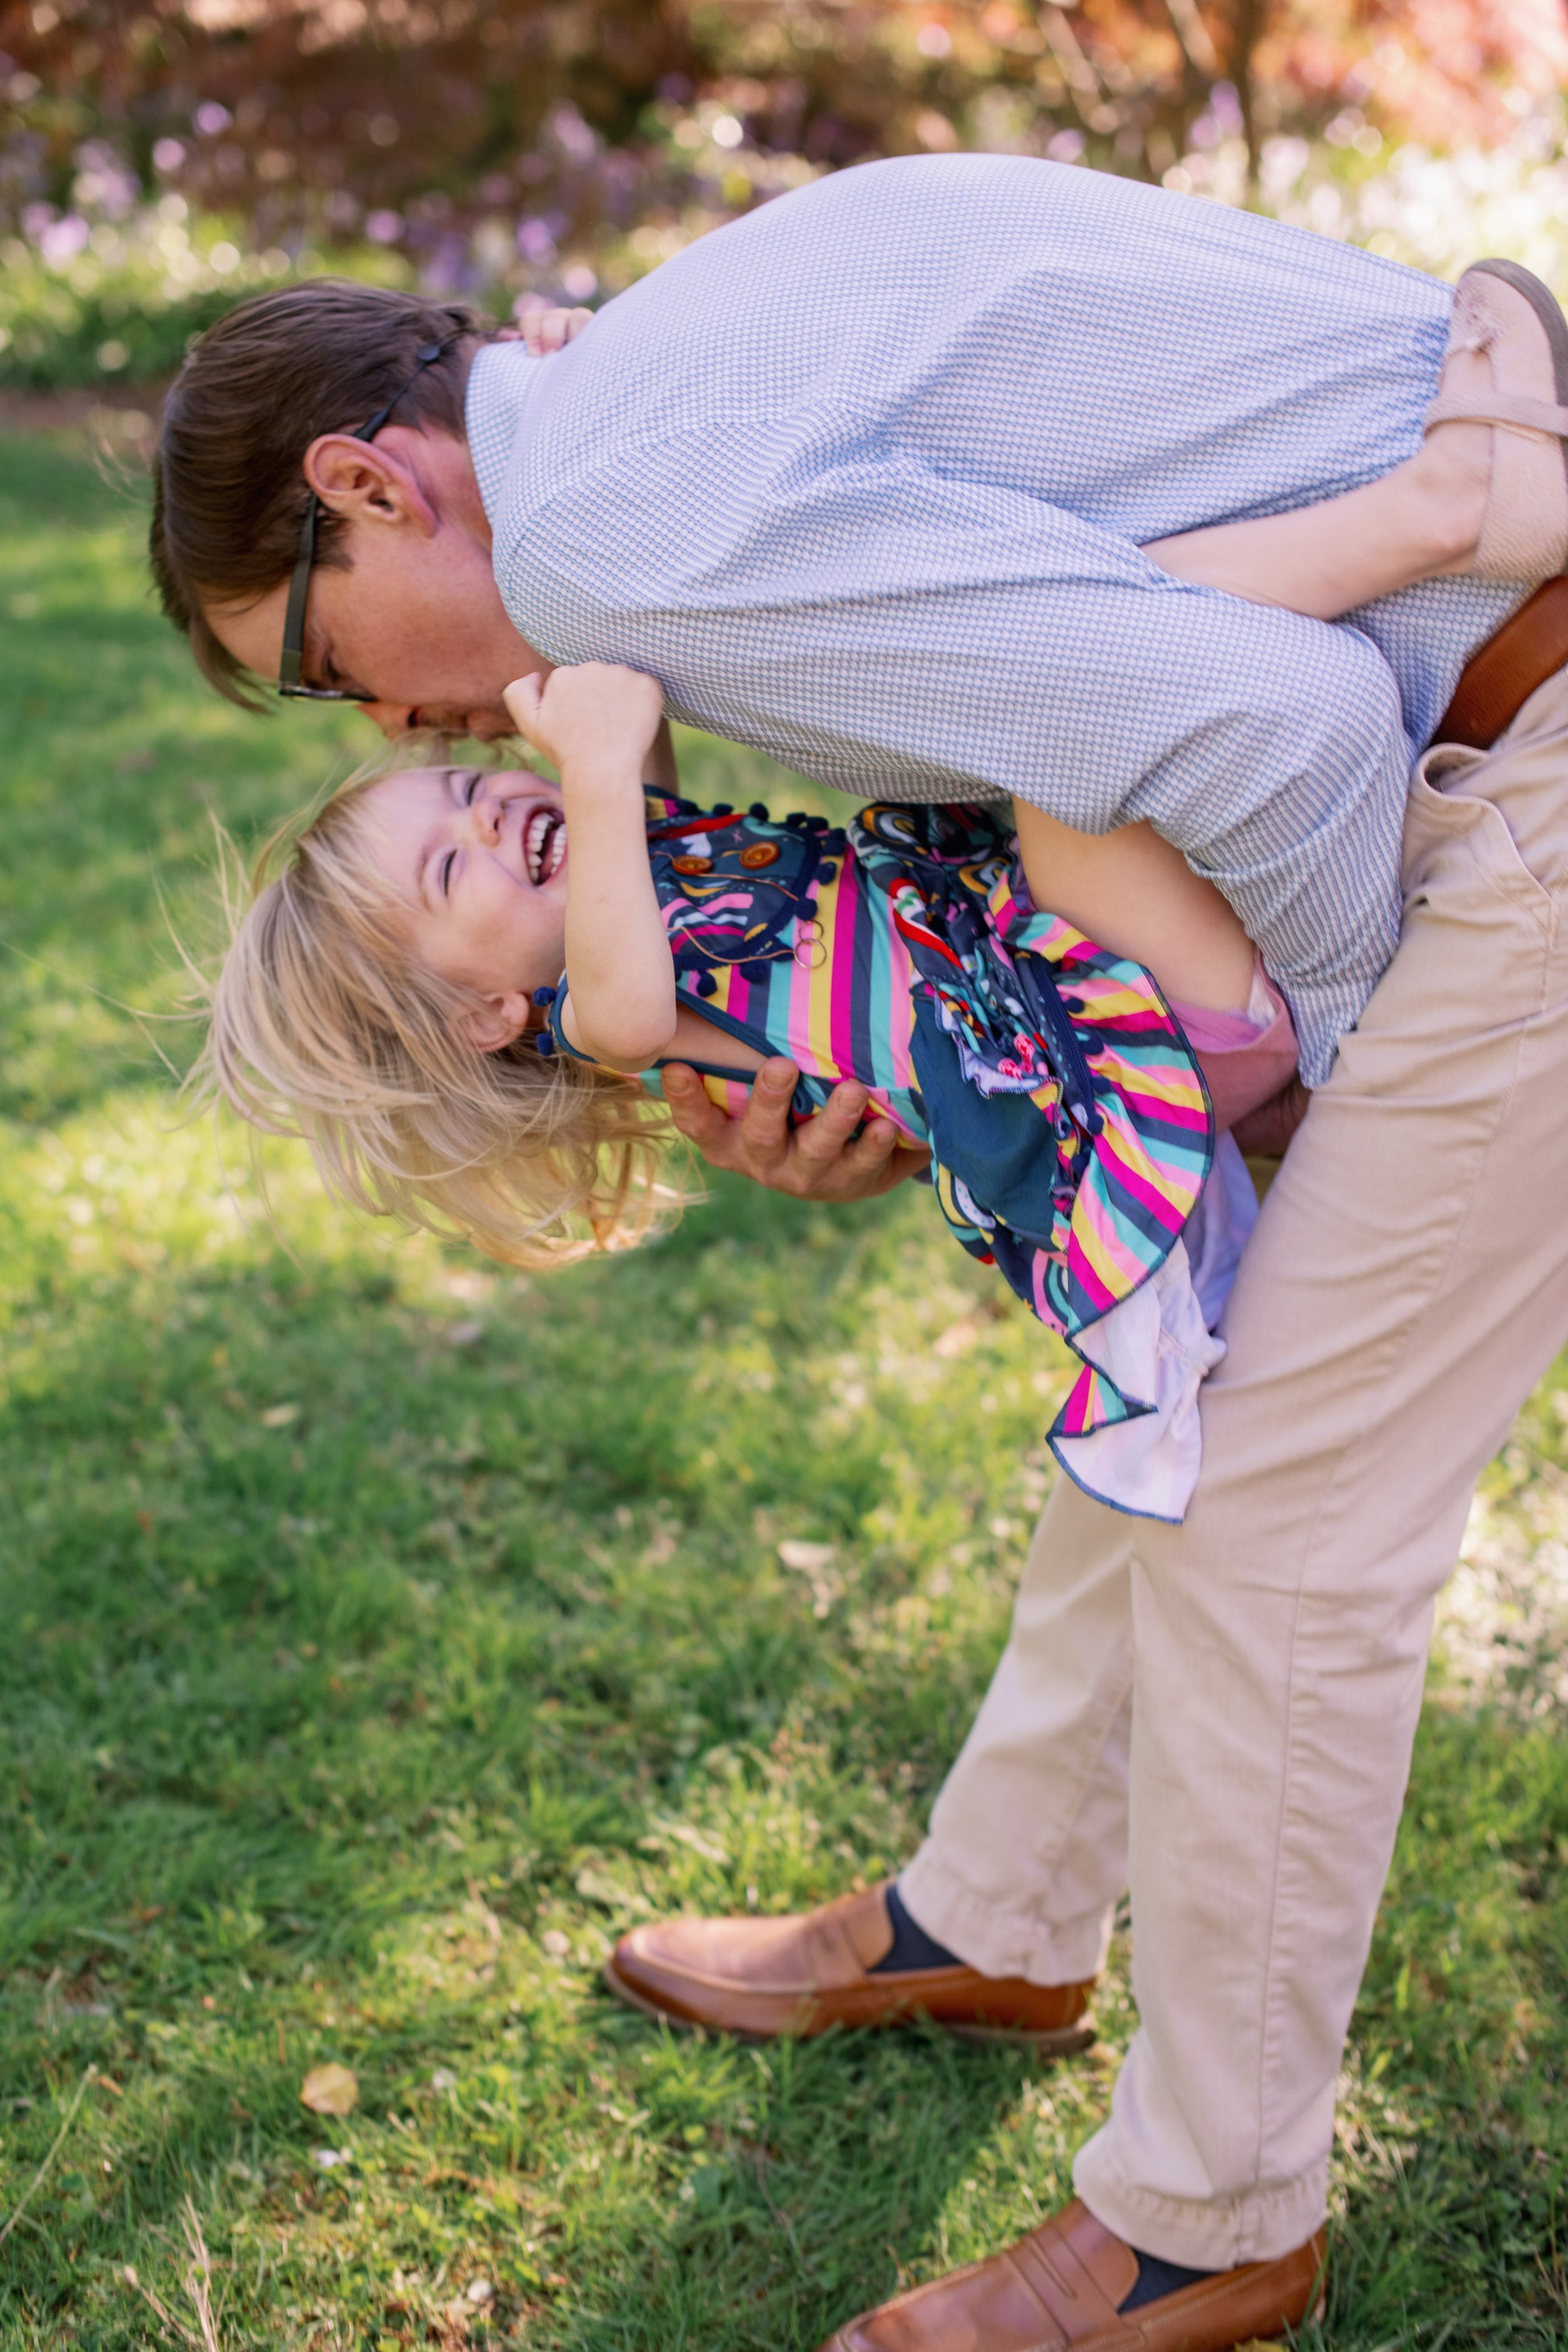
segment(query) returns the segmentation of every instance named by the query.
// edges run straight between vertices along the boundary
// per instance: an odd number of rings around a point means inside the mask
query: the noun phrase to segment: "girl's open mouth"
[[[554,876],[565,857],[566,834],[564,817],[558,809],[543,807],[534,810],[524,823],[522,845],[525,867],[531,883],[537,887]]]

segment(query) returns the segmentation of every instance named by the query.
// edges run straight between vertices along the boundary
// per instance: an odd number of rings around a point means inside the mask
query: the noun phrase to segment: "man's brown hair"
[[[280,585],[292,571],[310,494],[302,466],[309,445],[322,433],[356,431],[415,373],[420,344],[457,336],[450,351],[421,371],[395,410],[395,420],[463,436],[465,389],[475,348],[492,330],[470,307],[324,277],[242,302],[195,343],[167,397],[154,460],[150,560],[165,615],[185,634],[203,675],[231,700],[257,707],[241,664],[220,644],[205,617],[204,605],[247,604]],[[343,566],[336,518],[321,509],[316,561]]]

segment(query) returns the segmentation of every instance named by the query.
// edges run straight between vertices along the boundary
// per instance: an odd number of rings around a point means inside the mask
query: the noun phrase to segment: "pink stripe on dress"
[[[857,925],[864,918],[860,897],[864,887],[857,863],[847,858],[834,899],[834,913],[829,949],[829,1036],[833,1066],[841,1073],[851,1073],[856,1066],[853,1024],[853,992]]]

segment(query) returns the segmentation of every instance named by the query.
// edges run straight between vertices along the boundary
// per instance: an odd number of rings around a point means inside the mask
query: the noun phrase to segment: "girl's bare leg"
[[[1143,821],[1097,837],[1076,832],[1042,810],[1015,798],[1014,809],[1020,858],[1032,898],[1105,949],[1146,965],[1166,994],[1215,1011],[1246,1006],[1254,973],[1254,949],[1236,914],[1215,886],[1191,869],[1180,852]]]
[[[1149,543],[1143,551],[1159,567],[1184,580],[1327,621],[1419,580],[1468,571],[1474,562],[1486,509],[1491,467],[1491,429],[1485,425],[1449,422],[1433,430],[1417,454],[1383,478],[1341,497],[1284,514],[1201,530]],[[1445,390],[1468,392],[1466,369],[1487,371],[1483,354],[1454,351],[1445,370]]]

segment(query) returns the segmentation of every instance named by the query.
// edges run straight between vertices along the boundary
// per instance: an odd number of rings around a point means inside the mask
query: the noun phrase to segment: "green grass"
[[[65,2137],[0,2254],[0,2347],[170,2343],[126,2267],[189,2329],[180,2213],[188,2196],[210,2243],[224,2346],[530,2345],[581,2352],[806,2352],[847,2312],[1000,2242],[1067,2195],[1071,2151],[1100,2116],[1131,2019],[1120,1943],[1092,2053],[1053,2067],[916,2034],[762,2050],[674,2039],[605,2000],[596,1966],[626,1924],[679,1906],[789,1907],[883,1874],[908,1852],[997,1655],[1026,1528],[1051,1477],[1040,1440],[1062,1359],[940,1232],[925,1198],[832,1215],[727,1183],[654,1249],[536,1280],[353,1225],[323,1205],[295,1156],[278,1155],[279,1236],[203,1129],[179,1129],[158,1055],[189,1041],[145,1023],[178,996],[168,929],[201,935],[212,808],[248,838],[354,748],[354,721],[299,710],[260,725],[204,694],[143,595],[137,514],[60,446],[0,444],[5,807],[0,1332],[0,2226]],[[1452,1675],[1435,1691],[1350,2056],[1334,2185],[1336,2273],[1322,2346],[1494,2347],[1568,2345],[1564,1958],[1568,1945],[1568,1769],[1552,1627],[1489,1697]],[[1489,1479],[1488,1538],[1544,1561],[1568,1533],[1568,1437],[1549,1381]],[[720,746],[690,743],[689,774],[732,800],[796,789]],[[359,2107],[337,2122],[300,2105],[304,2072],[331,2059],[358,2074]],[[788,1535],[838,1547],[818,1587],[778,1560]],[[963,1321],[974,1343],[938,1359],[932,1339]]]

